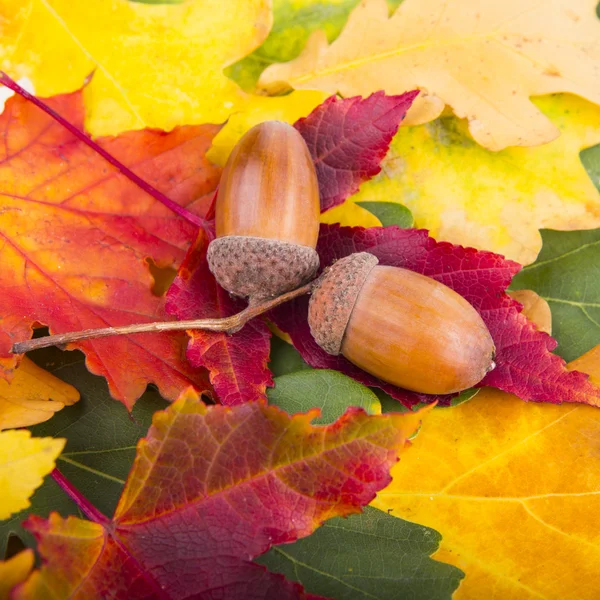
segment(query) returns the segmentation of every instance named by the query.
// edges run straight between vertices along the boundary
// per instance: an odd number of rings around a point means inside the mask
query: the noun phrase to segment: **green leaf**
[[[257,560],[268,568],[302,584],[308,592],[340,600],[387,600],[403,598],[429,600],[450,599],[464,575],[460,570],[450,565],[433,560],[429,556],[437,550],[441,537],[435,530],[402,520],[368,506],[364,513],[346,518],[336,518],[328,521],[313,534],[292,544],[275,547]]]
[[[414,219],[410,210],[406,207],[400,204],[393,202],[376,202],[366,201],[356,203],[376,216],[381,222],[384,227],[392,225],[396,225],[401,228],[411,228],[414,223]]]
[[[344,413],[348,407],[353,406],[361,407],[369,414],[381,414],[381,406],[377,396],[368,388],[358,383],[349,377],[336,371],[312,369],[275,377],[275,387],[267,390],[269,403],[278,406],[290,414],[305,412],[316,407],[321,409],[321,416],[313,421],[316,424],[327,424],[332,423]]]
[[[274,334],[271,339],[271,347],[269,367],[275,377],[298,371],[313,369],[302,358],[298,351],[290,344],[284,341]]]
[[[85,366],[84,357],[80,352],[62,352],[54,347],[30,354],[36,363],[77,388],[81,394],[81,400],[72,406],[66,407],[46,422],[31,428],[33,436],[49,436],[66,438],[67,442],[64,450],[57,462],[57,468],[104,514],[111,516],[118,501],[124,483],[134,459],[137,441],[146,434],[154,412],[166,407],[168,403],[161,398],[155,390],[148,390],[136,404],[130,416],[123,404],[110,398],[105,380],[88,372]],[[15,515],[10,520],[0,521],[0,557],[4,555],[7,539],[11,533],[18,535],[28,546],[35,546],[34,538],[19,525],[30,513],[46,517],[53,510],[64,516],[72,514],[82,516],[77,508],[53,480],[48,476],[42,485],[33,495],[30,508]]]
[[[264,69],[274,62],[286,62],[298,56],[305,45],[310,34],[317,30],[324,30],[330,43],[339,35],[352,9],[358,4],[359,0],[274,0],[273,5],[274,24],[269,35],[263,44],[253,53],[225,70],[226,75],[231,78],[247,91],[253,90],[260,75]],[[388,0],[389,10],[394,10],[403,0]]]
[[[536,262],[524,268],[512,281],[510,289],[532,289],[549,303],[552,314],[552,331],[559,344],[557,351],[567,362],[575,359],[600,343],[600,229],[564,232],[549,230],[541,230],[543,246]]]

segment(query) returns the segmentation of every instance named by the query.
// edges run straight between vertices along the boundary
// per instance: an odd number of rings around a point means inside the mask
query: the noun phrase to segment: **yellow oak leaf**
[[[49,419],[66,405],[71,405],[79,400],[79,392],[72,386],[64,382],[38,366],[24,356],[10,383],[0,378],[0,430],[4,429],[24,427],[40,423]]]
[[[542,244],[539,228],[566,230],[600,227],[600,196],[582,164],[578,154],[582,149],[600,143],[600,108],[584,100],[571,95],[557,95],[536,99],[535,103],[562,133],[559,138],[545,145],[529,148],[514,147],[493,153],[474,143],[468,134],[465,121],[450,117],[442,117],[431,123],[416,127],[401,127],[382,166],[382,172],[373,179],[362,185],[360,191],[345,204],[336,208],[338,215],[345,212],[354,213],[353,202],[372,201],[392,201],[404,204],[413,212],[416,227],[428,228],[434,237],[460,244],[498,252],[523,264],[534,262]]]
[[[595,600],[598,596],[598,565],[600,561],[600,522],[596,516],[597,499],[600,494],[600,412],[591,406],[555,405],[526,403],[514,396],[488,388],[469,401],[456,407],[431,411],[410,451],[392,472],[393,483],[378,495],[373,505],[396,516],[435,528],[443,537],[436,559],[454,564],[467,574],[453,599],[458,600],[477,598],[518,599],[560,598],[564,600]],[[570,368],[585,369],[596,381],[600,381],[600,346],[570,364]]]
[[[179,124],[222,122],[235,113],[238,130],[246,115],[253,124],[258,116],[272,111],[278,118],[293,121],[309,112],[326,96],[322,92],[302,93],[273,99],[245,93],[222,72],[224,68],[250,53],[264,41],[272,25],[271,0],[209,0],[153,5],[125,0],[87,0],[83,2],[68,0],[4,0],[0,5],[0,66],[13,77],[27,77],[32,83],[38,95],[45,96],[76,90],[93,71],[93,77],[84,92],[87,114],[86,128],[94,135],[115,134],[126,130],[154,127],[168,130]],[[229,135],[222,131],[221,146]]]
[[[0,561],[0,600],[8,600],[12,589],[18,584],[23,582],[32,570],[34,563],[34,552],[30,549],[25,549],[11,558],[5,561]]]
[[[548,142],[559,135],[559,131],[530,100],[531,96],[568,91],[600,104],[600,23],[595,15],[596,0],[554,0],[550,2],[535,0],[506,0],[502,2],[467,0],[405,0],[390,18],[385,0],[363,0],[351,14],[341,35],[329,45],[324,32],[318,31],[310,37],[302,54],[290,62],[272,65],[264,71],[258,86],[273,91],[288,86],[298,89],[317,89],[346,96],[365,95],[380,89],[394,95],[419,87],[422,91],[407,116],[407,124],[425,123],[439,116],[445,105],[450,105],[456,115],[469,120],[471,133],[477,142],[494,151],[510,146],[530,146]]]
[[[10,515],[26,508],[30,505],[29,498],[35,489],[42,484],[43,477],[52,471],[55,465],[55,461],[65,445],[66,440],[58,438],[31,438],[31,433],[27,430],[12,430],[0,432],[0,489],[2,493],[0,497],[0,520],[7,519]]]

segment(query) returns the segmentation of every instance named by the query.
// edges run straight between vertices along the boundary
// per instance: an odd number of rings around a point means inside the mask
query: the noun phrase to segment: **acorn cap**
[[[248,236],[228,236],[215,239],[210,243],[207,254],[209,268],[221,286],[229,292],[240,297],[247,297],[254,301],[270,298],[295,289],[311,279],[319,267],[319,257],[316,251],[310,247],[278,240]]]
[[[319,285],[313,291],[310,299],[308,320],[311,332],[317,343],[328,353],[334,355],[340,354],[344,334],[359,293],[370,272],[379,262],[376,256],[366,252],[361,252],[350,255],[339,260],[327,269]]]

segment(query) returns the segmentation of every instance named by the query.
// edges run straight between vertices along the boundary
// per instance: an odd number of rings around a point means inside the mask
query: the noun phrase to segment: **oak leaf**
[[[251,400],[264,399],[266,387],[274,384],[268,366],[271,333],[262,319],[253,319],[242,330],[232,335],[222,332],[194,330],[188,332],[189,340],[186,352],[187,359],[193,367],[203,367],[209,370],[211,383],[220,403],[227,405],[234,405]],[[242,300],[233,298],[218,285],[208,266],[206,255],[210,240],[205,231],[201,230],[179,269],[177,276],[167,292],[166,311],[180,320],[225,317],[241,311],[246,305]]]
[[[25,356],[10,383],[0,378],[0,430],[4,429],[25,427],[40,423],[49,419],[66,405],[71,405],[79,400],[79,392],[72,386],[64,382],[38,366]]]
[[[156,412],[147,438],[139,443],[136,458],[114,516],[110,521],[79,500],[92,522],[52,514],[48,520],[30,516],[27,527],[39,538],[39,550],[46,563],[15,591],[15,598],[46,598],[49,590],[60,598],[102,598],[109,591],[113,598],[222,598],[306,598],[300,587],[250,561],[273,545],[290,542],[310,534],[324,519],[359,512],[389,480],[389,470],[420,422],[422,414],[368,416],[359,409],[351,409],[334,424],[320,428],[309,424],[319,411],[292,417],[275,407],[252,401],[235,407],[205,407],[194,393],[188,392],[163,412]]]
[[[443,116],[428,124],[416,127],[403,127],[393,140],[380,174],[362,185],[358,193],[336,210],[335,218],[349,225],[348,216],[356,213],[355,203],[366,201],[394,201],[407,206],[414,215],[416,226],[428,229],[435,238],[497,252],[526,266],[534,261],[542,246],[539,229],[573,230],[600,227],[600,195],[582,163],[590,149],[580,155],[581,150],[600,143],[600,108],[576,96],[558,95],[534,99],[534,103],[561,132],[560,137],[545,145],[526,148],[508,148],[497,153],[491,152],[473,142],[467,130],[466,122],[451,116]],[[360,218],[353,220],[353,225],[373,226],[373,222]]]
[[[44,476],[51,472],[54,467],[56,458],[60,453],[65,443],[65,439],[41,438],[32,438],[30,432],[26,430],[11,430],[0,432],[0,489],[2,493],[0,500],[0,520],[6,519],[12,514],[29,506],[29,498],[35,489],[41,485]]]
[[[496,351],[495,359],[496,367],[479,383],[517,394],[525,400],[554,403],[577,402],[600,406],[600,388],[589,382],[585,374],[567,371],[561,357],[552,353],[557,344],[555,340],[535,327],[521,312],[522,306],[505,293],[512,278],[520,269],[519,265],[496,254],[436,241],[423,230],[401,229],[395,226],[369,229],[322,225],[317,249],[323,269],[335,260],[356,252],[366,251],[378,257],[380,264],[406,268],[431,277],[450,287],[467,299],[481,315],[494,340]],[[434,400],[436,397],[403,390],[366,373],[341,356],[331,356],[319,347],[312,336],[307,321],[308,299],[304,297],[294,301],[292,306],[284,305],[270,312],[275,324],[289,336],[304,359],[313,367],[339,370],[366,385],[378,387],[407,406]],[[443,403],[449,402],[450,397],[437,397]]]
[[[463,0],[405,0],[390,18],[385,0],[363,0],[350,15],[342,34],[329,45],[324,32],[316,32],[310,37],[302,54],[292,62],[269,66],[259,79],[259,86],[280,89],[283,83],[297,89],[317,89],[346,96],[363,95],[381,89],[392,95],[416,88],[424,90],[408,117],[410,124],[424,123],[438,118],[447,103],[458,117],[469,119],[470,132],[477,142],[494,151],[510,146],[528,146],[546,143],[559,135],[559,131],[530,101],[531,96],[568,91],[600,104],[600,84],[597,75],[600,70],[600,27],[591,0],[557,0],[550,4],[529,0],[512,0],[503,3],[465,4]]]
[[[0,130],[5,140],[0,153],[0,283],[0,315],[0,356],[8,357],[13,342],[29,338],[35,323],[47,324],[52,332],[76,331],[80,329],[166,319],[160,299],[151,292],[153,282],[146,259],[151,258],[159,267],[173,266],[183,259],[185,250],[196,229],[125,178],[108,163],[28,101],[16,97],[9,100],[0,118]],[[179,128],[169,133],[152,130],[124,133],[120,137],[98,140],[102,146],[173,200],[195,212],[205,211],[221,171],[203,157],[219,127],[207,125]],[[107,377],[112,395],[131,406],[150,382],[156,383],[165,398],[174,398],[191,383],[204,390],[208,385],[206,374],[190,367],[183,357],[184,335],[145,335],[91,341],[76,345],[86,353],[88,366],[94,373]],[[84,116],[81,92],[48,99],[46,103],[77,126],[82,126]],[[10,360],[2,360],[2,366],[10,366]]]
[[[591,407],[567,405],[557,406],[526,404],[516,397],[496,390],[484,389],[472,400],[457,407],[434,411],[427,419],[411,450],[393,472],[393,483],[378,495],[374,505],[395,515],[437,529],[443,536],[440,549],[434,557],[464,569],[467,575],[454,597],[458,600],[485,597],[512,599],[562,598],[572,600],[595,600],[598,591],[596,577],[600,551],[600,523],[596,517],[596,499],[600,491],[600,413]],[[600,383],[600,346],[568,366],[588,372],[596,383]]]

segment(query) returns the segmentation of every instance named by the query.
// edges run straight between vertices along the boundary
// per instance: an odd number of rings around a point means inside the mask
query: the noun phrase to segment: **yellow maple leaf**
[[[600,143],[600,108],[582,99],[567,94],[535,99],[535,103],[551,120],[562,133],[559,138],[545,145],[529,148],[510,148],[494,153],[474,143],[466,131],[466,122],[452,117],[443,117],[431,123],[416,127],[401,127],[383,164],[381,174],[361,186],[361,190],[344,205],[336,208],[338,220],[345,212],[355,214],[354,203],[368,200],[401,202],[411,210],[415,219],[415,226],[429,229],[434,237],[460,244],[498,252],[525,265],[534,261],[541,247],[540,228],[567,230],[600,227],[600,196],[582,164],[578,154],[582,149]]]
[[[95,75],[85,89],[85,100],[88,116],[85,127],[94,135],[116,134],[122,131],[147,127],[156,127],[167,130],[184,123],[223,122],[234,113],[236,124],[232,132],[222,131],[218,145],[229,148],[247,127],[240,125],[247,117],[252,125],[266,113],[291,122],[311,111],[326,95],[318,92],[293,94],[284,98],[269,98],[247,94],[223,74],[223,69],[251,52],[266,38],[272,24],[271,0],[218,0],[188,1],[175,4],[151,5],[123,0],[74,2],[68,0],[5,0],[0,5],[0,66],[13,77],[29,77],[38,95],[46,96],[78,89],[93,71]]]
[[[0,430],[12,428],[27,427],[50,419],[54,413],[60,410],[66,405],[71,405],[79,400],[79,392],[72,386],[64,382],[38,366],[26,357],[24,357],[11,382],[0,379]]]
[[[34,562],[34,552],[30,549],[25,549],[11,558],[5,561],[0,561],[0,600],[8,600],[12,589],[18,584],[23,582],[32,570]]]
[[[43,477],[52,471],[55,465],[55,461],[65,445],[66,440],[54,438],[31,438],[31,433],[26,430],[11,430],[0,432],[0,489],[2,493],[0,497],[0,520],[7,519],[10,515],[26,508],[30,505],[29,498],[35,489],[43,483]]]
[[[600,412],[591,406],[555,405],[526,403],[514,396],[488,388],[469,401],[456,407],[431,411],[410,451],[392,471],[393,483],[378,495],[373,505],[396,516],[435,528],[444,536],[435,558],[461,568],[467,576],[454,596],[455,600],[492,597],[507,600],[550,598],[593,600],[597,598],[597,566],[600,559],[600,524],[595,515],[595,499],[600,492]],[[596,384],[600,383],[600,350],[600,345],[570,364],[570,368],[589,373]],[[528,315],[542,329],[550,325],[551,317],[542,302],[530,302]]]
[[[269,90],[281,89],[283,82],[296,89],[317,89],[346,96],[363,95],[382,89],[391,95],[419,87],[423,91],[407,115],[407,123],[423,123],[435,119],[448,104],[459,117],[469,118],[471,135],[488,149],[499,150],[508,146],[529,146],[548,142],[559,135],[559,130],[530,102],[530,96],[569,91],[600,104],[600,24],[595,14],[596,0],[555,0],[549,3],[536,0],[506,0],[502,2],[463,0],[405,0],[390,18],[385,0],[364,0],[351,14],[341,35],[329,45],[323,32],[314,32],[300,56],[287,63],[271,65],[262,74],[258,85]]]

